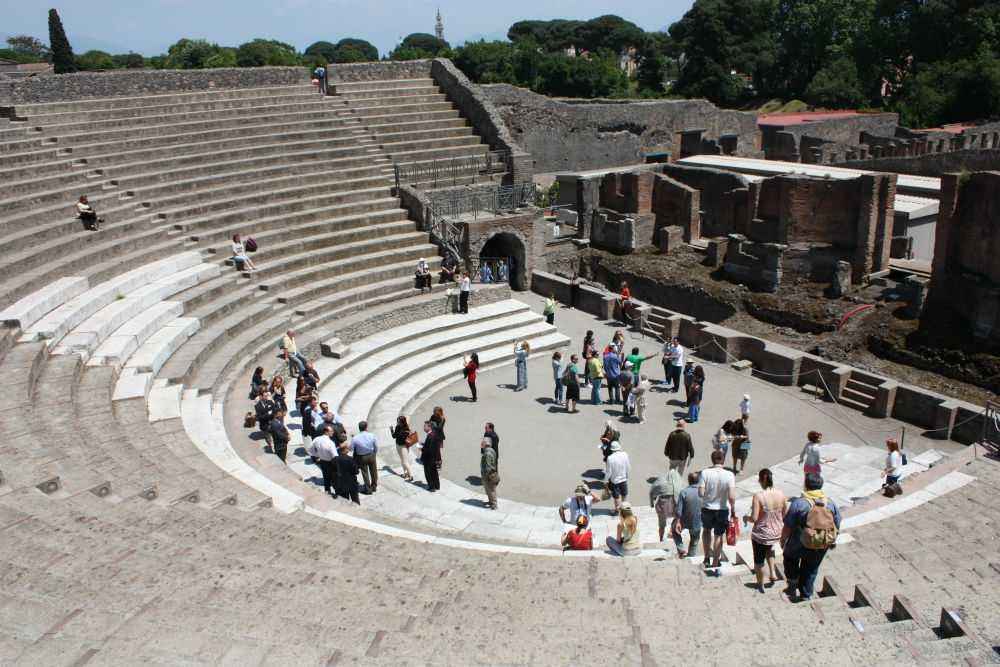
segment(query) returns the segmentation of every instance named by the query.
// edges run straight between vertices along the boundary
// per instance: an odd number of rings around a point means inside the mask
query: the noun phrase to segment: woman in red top
[[[577,523],[576,528],[565,533],[562,538],[562,545],[565,550],[592,550],[592,531],[588,528],[589,521],[586,515],[580,514],[577,519]]]
[[[467,380],[470,389],[473,403],[477,401],[477,394],[476,381],[477,371],[479,367],[479,361],[478,354],[473,352],[467,360],[463,355],[463,361],[464,367],[463,372]]]

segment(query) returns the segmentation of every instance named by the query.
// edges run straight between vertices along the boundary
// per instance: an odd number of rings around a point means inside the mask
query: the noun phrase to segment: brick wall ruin
[[[968,324],[974,337],[983,341],[992,349],[1000,349],[1000,172],[979,172],[964,177],[958,174],[946,174],[941,178],[942,199],[936,233],[932,278],[921,326],[932,327],[956,317]]]

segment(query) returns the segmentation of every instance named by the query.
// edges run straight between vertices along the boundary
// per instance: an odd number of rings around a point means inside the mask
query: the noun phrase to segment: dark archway
[[[511,233],[503,232],[491,236],[483,246],[479,254],[480,260],[496,264],[495,260],[503,259],[508,265],[509,283],[512,289],[522,291],[527,290],[526,257],[524,244],[519,237]],[[497,267],[491,266],[495,276]]]

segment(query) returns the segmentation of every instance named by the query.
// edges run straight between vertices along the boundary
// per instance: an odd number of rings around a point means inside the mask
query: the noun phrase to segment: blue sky
[[[78,53],[95,48],[115,53],[133,51],[149,56],[159,54],[180,37],[202,37],[224,45],[235,45],[256,37],[274,38],[293,44],[300,50],[320,38],[334,42],[348,36],[365,38],[375,44],[384,55],[403,37],[412,32],[433,32],[435,11],[440,6],[445,26],[445,37],[454,45],[470,39],[504,39],[509,25],[520,19],[587,18],[611,13],[620,15],[648,30],[661,30],[681,16],[693,4],[693,0],[638,0],[620,5],[592,0],[559,1],[551,0],[510,0],[489,2],[460,0],[115,0],[0,0],[0,37],[25,33],[47,42],[47,10],[54,6],[59,12],[73,48]]]

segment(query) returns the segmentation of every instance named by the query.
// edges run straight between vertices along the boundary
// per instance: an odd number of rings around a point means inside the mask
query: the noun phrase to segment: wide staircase
[[[399,131],[343,112],[343,100],[318,97],[308,85],[17,106],[15,121],[0,125],[0,373],[8,383],[0,402],[0,663],[21,665],[222,664],[563,664],[598,660],[657,666],[704,657],[704,636],[722,637],[712,653],[717,663],[745,660],[752,641],[755,663],[790,664],[820,656],[833,664],[933,664],[995,660],[997,608],[996,513],[981,504],[998,491],[996,464],[977,461],[968,490],[926,502],[899,524],[905,541],[881,523],[859,528],[849,549],[830,554],[825,597],[807,608],[749,590],[746,569],[717,579],[676,558],[579,558],[451,538],[413,524],[411,516],[328,498],[317,488],[300,451],[285,466],[256,442],[231,440],[224,415],[228,403],[246,408],[245,371],[258,363],[277,370],[276,344],[285,328],[297,329],[302,350],[359,328],[340,358],[316,359],[327,396],[348,420],[366,417],[380,429],[418,397],[456,378],[461,354],[476,348],[486,368],[510,362],[512,339],[528,339],[541,355],[568,342],[500,287],[477,289],[469,316],[455,315],[441,286],[422,296],[413,287],[413,265],[419,256],[436,262],[436,251],[391,195],[386,167],[394,160],[430,160],[451,144],[387,135],[427,131],[409,113],[431,113],[444,103],[422,84],[389,81],[385,88],[414,96],[413,108],[399,112]],[[256,273],[239,273],[228,261],[228,238],[235,232],[257,238]],[[100,232],[85,231],[73,217],[73,202],[84,192],[106,220]],[[571,619],[599,621],[602,641],[582,641]],[[919,541],[928,524],[949,539]],[[835,586],[863,582],[861,598]],[[404,326],[375,326],[399,318],[414,313]],[[958,621],[940,614],[942,604],[959,611]],[[720,634],[718,618],[735,619]],[[912,598],[892,602],[901,589]]]

